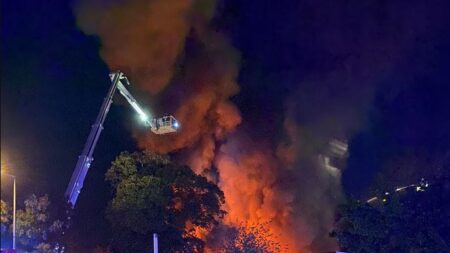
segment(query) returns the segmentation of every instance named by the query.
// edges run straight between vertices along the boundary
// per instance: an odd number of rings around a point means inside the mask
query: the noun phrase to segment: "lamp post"
[[[153,233],[153,253],[158,253],[158,235],[157,233]]]
[[[15,251],[16,247],[16,179],[15,175],[9,174],[2,171],[2,174],[11,177],[13,180],[13,248]]]

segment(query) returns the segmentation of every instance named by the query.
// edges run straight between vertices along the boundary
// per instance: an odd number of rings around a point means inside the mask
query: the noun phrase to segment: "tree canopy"
[[[1,224],[1,234],[3,235],[8,229],[8,227],[11,221],[11,212],[10,207],[5,201],[1,200],[0,201],[0,210],[1,214],[0,218]]]
[[[213,252],[222,253],[273,253],[280,252],[282,248],[280,244],[275,240],[277,239],[275,235],[271,234],[267,227],[268,223],[264,223],[251,226],[241,225],[233,227],[225,226],[226,225],[221,226],[220,230],[216,232],[212,239],[213,240],[212,247]]]
[[[56,234],[60,232],[63,225],[61,221],[52,219],[49,209],[50,203],[48,196],[37,197],[37,196],[33,194],[24,201],[25,208],[17,211],[16,231],[19,243],[25,248],[33,252],[42,253],[52,252],[52,246],[49,239],[51,234]]]
[[[196,252],[203,250],[204,244],[199,235],[198,230],[211,230],[226,213],[220,208],[224,201],[224,193],[213,183],[208,181],[205,177],[197,175],[188,167],[176,164],[170,160],[168,156],[163,156],[148,152],[122,152],[113,162],[106,174],[106,179],[111,185],[113,192],[113,197],[107,209],[107,217],[113,227],[114,235],[112,249],[121,252],[151,252],[152,242],[152,233],[158,233],[160,240],[160,252]]]
[[[450,205],[448,196],[450,196],[450,180],[441,180],[432,184],[425,190],[412,189],[402,193],[386,195],[379,205],[370,205],[364,202],[351,201],[342,208],[340,217],[332,234],[337,238],[342,250],[354,253],[386,253],[390,252],[405,253],[421,253],[450,252]]]
[[[16,233],[18,246],[23,250],[20,252],[47,253],[54,252],[52,243],[50,237],[57,234],[61,231],[62,225],[61,221],[52,219],[52,216],[49,210],[50,202],[47,195],[39,197],[33,194],[24,201],[24,209],[18,209],[16,215]],[[1,200],[1,212],[2,234],[10,236],[12,232],[12,212],[10,206],[5,202]]]

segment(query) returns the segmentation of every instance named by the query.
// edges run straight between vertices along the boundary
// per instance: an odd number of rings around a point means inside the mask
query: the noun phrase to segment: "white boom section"
[[[112,73],[110,75],[112,83],[107,95],[104,100],[95,122],[92,126],[89,136],[81,155],[80,155],[65,194],[66,199],[73,209],[83,186],[84,181],[90,166],[93,160],[93,153],[102,130],[103,130],[103,125],[110,107],[114,95],[117,89],[122,94],[137,113],[146,126],[150,127],[151,131],[156,134],[164,134],[177,131],[179,124],[173,116],[164,116],[164,117],[151,120],[137,102],[136,100],[126,88],[124,84],[129,85],[129,82],[126,76],[121,72],[119,71]]]
[[[155,118],[151,120],[149,116],[145,113],[136,100],[127,89],[125,85],[130,85],[129,81],[128,81],[127,77],[122,74],[119,79],[117,86],[117,88],[119,91],[126,99],[133,108],[138,114],[140,118],[144,123],[145,125],[150,127],[152,132],[159,135],[168,133],[177,132],[179,128],[179,124],[175,118],[171,115],[159,118]],[[112,82],[115,76],[118,73],[114,73],[109,75]]]
[[[127,78],[123,74],[121,79],[120,77],[117,87],[120,93],[122,94],[132,107],[138,114],[140,118],[146,125],[151,127],[151,122],[148,116],[142,109],[136,100],[126,88],[123,82],[127,85],[129,85],[129,82]],[[114,74],[110,74],[111,81],[115,80],[114,79],[115,73]]]

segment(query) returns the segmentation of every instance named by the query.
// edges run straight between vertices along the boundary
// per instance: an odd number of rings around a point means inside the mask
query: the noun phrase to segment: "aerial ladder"
[[[114,96],[117,90],[128,102],[137,113],[139,117],[146,127],[149,127],[152,132],[159,135],[177,132],[180,126],[177,120],[171,115],[151,119],[142,108],[125,86],[131,85],[127,78],[120,70],[109,74],[111,85],[105,98],[95,121],[91,128],[91,130],[83,149],[82,153],[79,157],[65,193],[65,200],[67,205],[67,209],[65,209],[65,219],[61,234],[63,236],[71,223],[71,214],[76,204],[87,174],[93,160],[93,153],[103,128],[103,124],[109,111]],[[54,250],[59,253],[65,253],[65,248],[64,244],[57,243]]]
[[[92,126],[91,130],[82,152],[78,159],[77,163],[65,193],[65,198],[72,209],[74,208],[81,190],[90,166],[93,160],[93,153],[103,128],[103,124],[113,101],[113,97],[117,90],[128,102],[137,113],[145,125],[155,134],[165,134],[175,132],[179,129],[179,124],[175,118],[171,115],[152,119],[146,114],[136,100],[126,88],[130,84],[126,76],[121,71],[117,71],[110,74],[111,85],[102,105],[95,122]]]

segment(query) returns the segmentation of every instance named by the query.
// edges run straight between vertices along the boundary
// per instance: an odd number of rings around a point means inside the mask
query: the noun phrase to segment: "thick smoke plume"
[[[102,42],[101,55],[104,60],[112,70],[120,69],[128,74],[143,88],[154,94],[160,91],[169,83],[174,71],[176,59],[183,48],[186,37],[196,17],[207,19],[211,15],[213,3],[209,1],[199,1],[187,0],[183,1],[173,0],[157,0],[147,1],[143,0],[125,1],[120,0],[114,1],[100,1],[80,1],[76,8],[79,27],[88,34],[94,34],[100,37]]]
[[[405,29],[409,23],[397,22],[390,6],[384,5],[386,17],[380,18],[368,11],[368,6],[361,4],[354,7],[359,15],[343,15],[352,12],[348,6],[327,8],[316,7],[318,21],[314,24],[315,36],[304,36],[313,42],[316,52],[327,52],[331,60],[318,73],[309,73],[298,80],[297,86],[285,101],[284,119],[280,130],[270,136],[249,134],[250,129],[258,127],[241,118],[239,110],[230,100],[240,89],[236,81],[239,71],[239,54],[215,28],[212,21],[217,2],[210,0],[130,0],[98,1],[80,1],[76,8],[79,26],[87,33],[97,35],[101,40],[101,56],[112,70],[121,69],[143,90],[159,99],[159,107],[155,110],[165,114],[173,112],[182,125],[179,133],[167,136],[136,133],[139,145],[143,148],[162,153],[174,152],[180,160],[189,164],[197,173],[205,175],[218,183],[225,194],[228,214],[225,220],[226,225],[255,224],[267,223],[271,232],[287,252],[314,252],[335,249],[335,242],[328,237],[336,206],[343,200],[340,177],[341,172],[331,169],[320,162],[319,156],[326,154],[332,139],[348,140],[363,124],[365,115],[371,105],[377,83],[399,58],[414,34],[410,29]],[[408,22],[415,19],[405,12]],[[323,1],[311,1],[312,6]],[[242,120],[246,128],[239,128]]]

